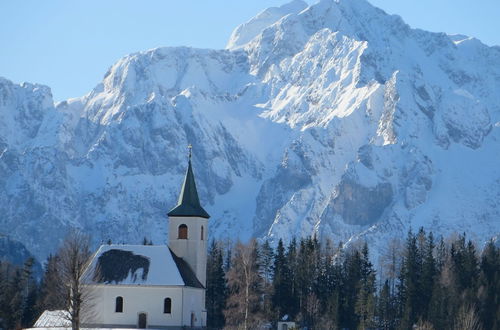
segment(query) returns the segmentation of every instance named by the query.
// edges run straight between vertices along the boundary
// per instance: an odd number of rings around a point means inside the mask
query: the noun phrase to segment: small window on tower
[[[164,313],[166,314],[170,314],[171,312],[172,303],[171,298],[165,298],[164,301]]]
[[[118,313],[122,313],[123,311],[123,297],[119,296],[117,298],[116,296],[115,307],[115,312]]]
[[[205,227],[201,226],[201,240],[204,240],[204,228]]]
[[[187,225],[183,224],[181,224],[178,228],[178,239],[188,239],[188,230]]]

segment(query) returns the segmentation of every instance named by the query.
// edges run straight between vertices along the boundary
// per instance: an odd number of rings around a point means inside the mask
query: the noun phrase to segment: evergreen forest
[[[208,329],[275,329],[279,320],[294,321],[299,329],[480,329],[500,329],[500,249],[491,241],[481,248],[463,234],[452,238],[437,238],[421,229],[416,233],[409,231],[405,240],[393,239],[375,262],[371,259],[369,245],[345,246],[326,241],[322,243],[315,238],[292,239],[287,245],[280,241],[274,249],[267,241],[260,242],[253,240],[247,243],[222,241],[210,241],[208,253],[206,299]],[[61,280],[57,265],[59,256],[55,254],[46,260],[42,278],[38,281],[33,274],[33,259],[27,259],[23,266],[16,266],[6,261],[0,262],[0,329],[17,329],[30,327],[44,310],[65,309],[64,295],[58,294]]]
[[[449,239],[437,238],[421,229],[417,233],[409,232],[405,241],[394,239],[381,254],[376,267],[372,263],[368,244],[346,247],[341,245],[334,246],[331,242],[321,243],[315,238],[293,239],[286,246],[281,240],[274,250],[267,242],[259,243],[254,240],[246,244],[236,243],[212,242],[209,248],[207,275],[207,293],[208,328],[213,329],[252,329],[269,328],[276,329],[277,321],[284,319],[294,321],[299,329],[470,329],[500,329],[500,249],[492,242],[487,243],[481,251],[465,234]]]

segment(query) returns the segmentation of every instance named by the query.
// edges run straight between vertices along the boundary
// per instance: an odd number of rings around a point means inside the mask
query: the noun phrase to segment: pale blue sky
[[[285,4],[287,0],[136,0],[93,0],[79,1],[57,0],[1,0],[0,5],[0,75],[16,82],[30,81],[45,84],[51,87],[56,101],[84,95],[99,83],[107,69],[119,58],[129,53],[161,46],[177,46],[181,45],[205,48],[223,48],[233,29],[267,7]],[[390,13],[399,15],[412,26],[428,30],[471,35],[490,45],[500,45],[500,0],[371,0],[370,2]],[[317,1],[309,0],[311,4]]]

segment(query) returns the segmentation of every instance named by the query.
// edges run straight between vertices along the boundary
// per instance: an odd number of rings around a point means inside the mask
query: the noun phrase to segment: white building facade
[[[206,327],[205,289],[206,281],[208,213],[200,206],[190,159],[177,206],[169,212],[169,233],[168,246],[129,245],[102,245],[95,254],[84,275],[87,290],[91,297],[91,303],[82,313],[82,327],[115,328],[150,328],[161,329],[202,328]]]
[[[168,286],[149,286],[103,285],[97,287],[99,294],[95,301],[95,307],[89,312],[85,313],[82,326],[87,328],[143,328],[166,329],[179,329],[183,326],[187,327],[202,328],[206,326],[206,312],[202,304],[205,300],[205,290],[196,288]]]

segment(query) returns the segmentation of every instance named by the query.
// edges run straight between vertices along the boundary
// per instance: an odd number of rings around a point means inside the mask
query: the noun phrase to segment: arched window
[[[171,313],[171,309],[172,305],[171,298],[165,298],[164,301],[164,313],[169,314]]]
[[[187,239],[188,237],[188,229],[187,225],[183,224],[181,224],[178,228],[178,239]]]
[[[115,307],[115,312],[120,313],[124,312],[123,311],[123,297],[119,296],[117,298],[116,296]]]
[[[201,240],[204,240],[204,228],[205,227],[201,226]]]

